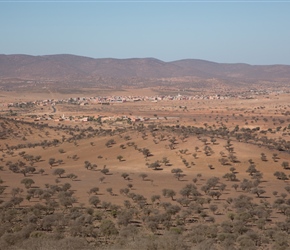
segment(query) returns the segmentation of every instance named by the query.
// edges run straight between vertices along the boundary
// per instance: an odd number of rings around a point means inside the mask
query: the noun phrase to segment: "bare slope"
[[[47,79],[59,79],[63,80],[74,79],[94,79],[100,77],[125,78],[130,78],[134,77],[141,78],[165,78],[191,76],[203,79],[209,79],[213,78],[222,79],[229,82],[233,79],[240,80],[242,79],[254,81],[271,80],[273,81],[290,80],[290,65],[272,65],[262,66],[243,64],[228,64],[211,62],[202,60],[190,59],[168,62],[164,62],[154,58],[142,58],[120,59],[107,58],[103,59],[96,59],[80,56],[63,54],[65,55],[49,55],[41,56],[19,55],[0,55],[0,78],[18,78]]]

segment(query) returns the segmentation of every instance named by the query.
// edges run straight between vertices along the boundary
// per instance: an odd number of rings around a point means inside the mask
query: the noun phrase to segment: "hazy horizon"
[[[94,57],[81,55],[64,53],[60,53],[58,54],[50,54],[40,55],[20,54],[0,54],[1,55],[10,56],[17,55],[30,56],[43,57],[48,56],[65,55],[69,55],[73,56],[89,58],[94,59],[105,59],[122,60],[141,59],[152,59],[160,61],[167,63],[176,62],[178,61],[189,60],[203,61],[211,63],[224,64],[244,64],[252,66],[268,66],[281,65],[290,66],[290,62],[289,64],[253,64],[241,62],[236,62],[232,63],[224,62],[212,61],[199,58],[185,58],[169,61],[162,60],[158,58],[152,57],[136,57],[124,58],[104,57],[98,57],[100,58]]]
[[[288,47],[290,43],[290,35],[286,28],[290,22],[290,1],[177,1],[147,1],[142,1],[42,1],[0,1],[0,19],[2,31],[0,43],[0,54],[22,54],[38,56],[44,55],[69,54],[94,58],[114,58],[118,59],[141,58],[154,58],[166,62],[188,59],[196,59],[220,63],[243,63],[253,65],[272,65],[279,64],[290,65],[290,51]]]

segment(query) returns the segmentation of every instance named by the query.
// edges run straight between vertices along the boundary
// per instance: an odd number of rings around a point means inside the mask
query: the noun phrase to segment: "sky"
[[[77,1],[62,1],[40,0],[28,1],[0,0],[0,54],[24,54],[35,55],[72,54],[96,58],[142,58],[153,57],[167,62],[183,59],[200,59],[223,63],[246,63],[254,65],[286,64],[290,65],[290,0],[279,1],[259,1],[249,0],[241,1],[237,0],[227,1],[208,0],[200,1],[167,1],[163,0],[155,1],[149,0],[123,1],[119,0],[111,1],[95,1],[91,0]]]

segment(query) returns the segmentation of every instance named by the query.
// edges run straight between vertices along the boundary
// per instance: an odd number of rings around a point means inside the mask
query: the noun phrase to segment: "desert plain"
[[[285,89],[250,90],[236,89],[217,95],[213,91],[199,90],[188,93],[178,89],[143,88],[91,89],[62,89],[43,87],[32,90],[1,90],[0,95],[1,116],[0,121],[0,158],[1,202],[0,249],[289,249],[290,217],[290,165],[290,93]]]

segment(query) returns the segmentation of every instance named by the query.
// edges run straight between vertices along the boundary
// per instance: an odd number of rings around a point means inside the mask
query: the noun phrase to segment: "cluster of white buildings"
[[[49,99],[26,102],[7,103],[6,105],[9,107],[22,107],[35,106],[33,105],[40,106],[45,106],[58,104],[63,103],[68,103],[82,105],[98,104],[107,105],[120,103],[131,102],[147,101],[154,102],[162,101],[185,100],[195,100],[200,99],[198,100],[211,99],[226,99],[230,96],[212,95],[198,95],[190,96],[177,94],[179,95],[167,95],[145,96],[106,96],[84,97],[73,97],[66,99]]]
[[[76,97],[67,99],[55,100],[57,99],[51,100],[45,100],[41,102],[44,104],[50,103],[52,104],[65,103],[69,103],[82,105],[97,104],[110,104],[119,103],[132,102],[147,101],[154,102],[168,100],[186,100],[209,99],[226,99],[230,97],[228,96],[214,95],[193,95],[195,96],[182,95],[178,94],[178,95],[171,95],[141,96],[107,96],[85,97]]]
[[[182,101],[191,100],[207,100],[226,99],[235,98],[240,99],[244,99],[258,95],[264,94],[268,95],[270,91],[265,91],[251,90],[246,92],[238,93],[216,94],[182,95],[181,94],[175,95],[166,95],[144,96],[119,96],[115,95],[109,96],[80,97],[73,97],[66,99],[49,99],[26,102],[7,103],[2,106],[15,107],[30,107],[35,105],[38,106],[52,106],[56,104],[67,103],[71,104],[84,105],[88,105],[99,104],[103,105],[118,104],[118,103],[148,101],[150,102],[167,101],[184,100]]]

